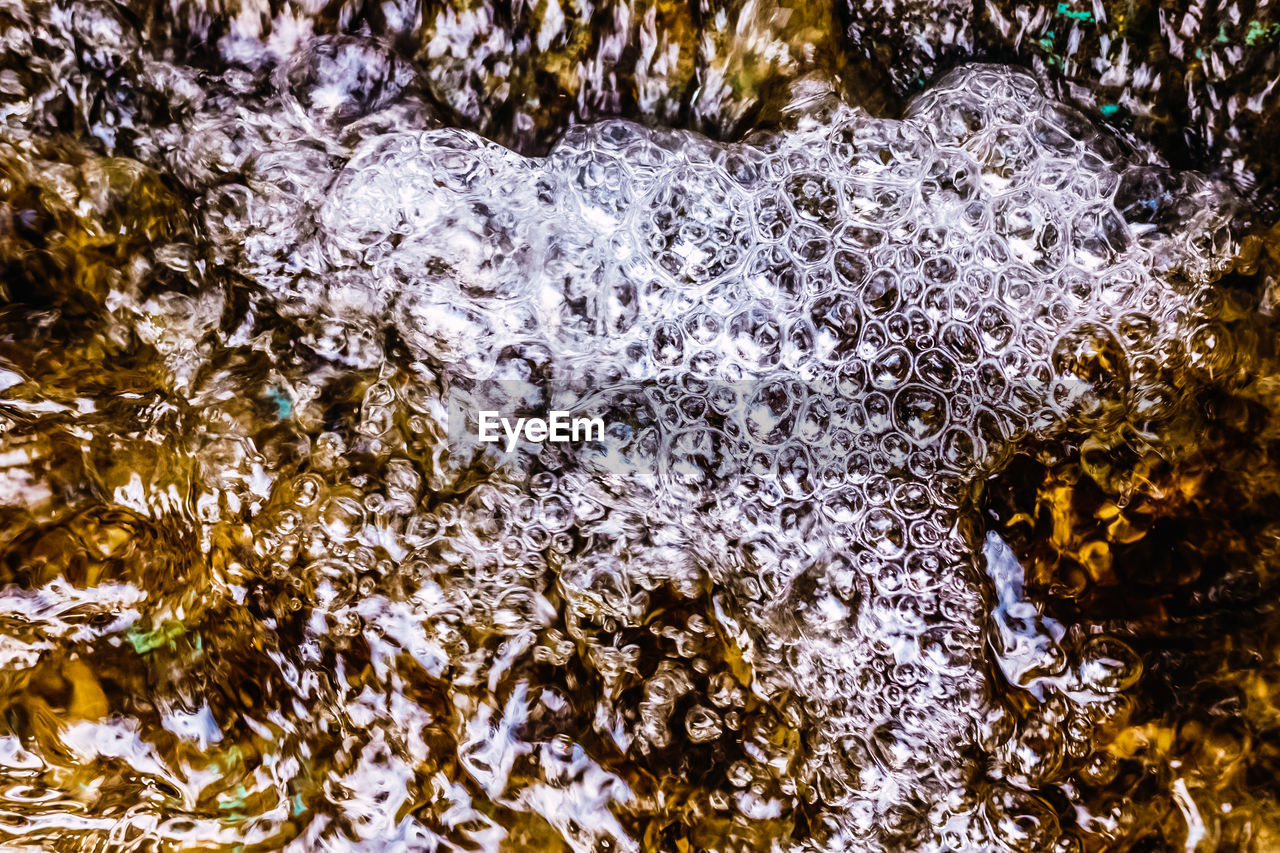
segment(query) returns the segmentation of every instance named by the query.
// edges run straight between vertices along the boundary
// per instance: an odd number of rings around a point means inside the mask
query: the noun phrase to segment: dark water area
[[[1280,565],[1280,367],[1276,345],[1280,12],[1269,4],[967,3],[209,3],[0,3],[0,848],[72,851],[1254,851],[1280,850],[1277,569]],[[559,413],[601,425],[585,440],[483,433],[486,412],[526,424]]]

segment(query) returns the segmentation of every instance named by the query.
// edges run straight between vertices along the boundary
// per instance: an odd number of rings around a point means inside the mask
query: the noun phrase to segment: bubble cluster
[[[696,746],[740,735],[749,760],[730,766],[710,807],[728,820],[769,821],[795,808],[808,809],[812,846],[861,849],[1048,849],[1060,832],[1051,808],[1029,791],[1054,776],[1058,716],[1001,732],[981,666],[988,603],[965,516],[971,486],[1021,438],[1066,428],[1158,423],[1178,399],[1178,375],[1196,369],[1196,343],[1213,333],[1216,305],[1207,286],[1230,262],[1230,194],[1195,174],[1172,174],[1143,152],[1126,151],[1017,71],[978,65],[956,71],[915,101],[903,120],[874,119],[829,97],[813,100],[786,129],[732,145],[618,121],[571,129],[545,159],[529,159],[461,130],[371,134],[332,170],[320,194],[311,159],[305,185],[283,161],[232,208],[215,189],[200,206],[221,251],[300,327],[311,350],[357,368],[376,369],[391,342],[404,347],[420,378],[407,422],[389,385],[368,388],[358,430],[364,450],[384,459],[402,445],[429,454],[428,492],[443,503],[384,549],[435,578],[416,595],[458,608],[399,639],[426,667],[462,666],[482,680],[530,655],[568,661],[537,635],[548,627],[543,585],[552,581],[567,610],[566,631],[603,682],[593,733],[637,755],[663,755],[677,734]],[[591,402],[611,425],[604,443],[504,456],[451,435],[446,410],[458,400],[481,400],[488,380],[527,389],[519,404],[532,409],[562,392]],[[1134,678],[1126,654],[1094,644],[1070,664],[1007,580],[1006,677],[1078,703],[1122,691]],[[531,697],[513,694],[506,705],[465,707],[458,760],[491,796],[556,822],[551,794],[508,790],[509,769],[537,747],[520,736]],[[684,653],[653,666],[619,638],[642,629],[658,598],[710,596],[716,623],[673,626],[665,637]],[[333,497],[312,524],[341,540],[396,504],[389,492],[371,506]],[[454,621],[490,625],[507,640],[487,651],[420,638]],[[595,844],[601,831],[624,843],[622,829],[592,822],[564,835],[574,846]],[[1139,203],[1134,187],[1169,182],[1168,202]],[[574,755],[572,737],[546,755],[545,774]],[[627,690],[639,690],[633,727],[618,705]],[[266,203],[289,227],[243,214]],[[379,330],[366,346],[332,339],[336,335]],[[979,754],[1000,755],[996,771],[982,770]],[[729,648],[698,654],[719,635]],[[411,508],[418,483],[397,502]]]

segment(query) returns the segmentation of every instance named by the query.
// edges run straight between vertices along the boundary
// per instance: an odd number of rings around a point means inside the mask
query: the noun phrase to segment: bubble
[[[718,738],[722,732],[722,722],[718,714],[713,710],[697,704],[686,713],[684,724],[690,740],[695,743],[704,743]]]
[[[1035,853],[1052,849],[1060,834],[1060,828],[1056,814],[1046,802],[1026,792],[1008,787],[994,786],[983,800],[982,809],[983,815],[992,834],[1002,848],[1013,853]]]
[[[1098,325],[1084,324],[1068,331],[1059,338],[1053,349],[1053,366],[1059,383],[1054,389],[1055,401],[1084,422],[1095,424],[1110,418],[1114,420],[1122,414],[1129,390],[1129,370],[1124,351],[1111,331]]]
[[[365,40],[347,36],[322,36],[308,41],[305,47],[279,69],[280,78],[290,97],[309,117],[335,130],[383,108],[394,100],[411,78],[411,74],[392,54]]]
[[[1078,667],[1080,681],[1087,689],[1104,694],[1118,693],[1131,687],[1141,678],[1142,670],[1141,660],[1135,652],[1120,640],[1109,637],[1094,637],[1089,640],[1081,651]]]
[[[948,423],[947,405],[941,393],[927,386],[908,386],[896,395],[894,405],[894,415],[895,423],[902,432],[916,442],[924,442],[937,435],[944,430]]]

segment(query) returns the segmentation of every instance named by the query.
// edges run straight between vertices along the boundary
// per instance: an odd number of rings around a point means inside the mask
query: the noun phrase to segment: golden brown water
[[[1107,25],[1051,3],[1032,15],[907,7],[894,15],[842,6],[341,6],[323,9],[82,4],[6,6],[0,138],[0,834],[8,848],[62,850],[1280,850],[1275,565],[1280,524],[1274,300],[1280,241],[1266,229],[1275,159],[1257,143],[1274,124],[1275,34],[1268,8],[1198,14],[1180,61],[1145,7],[1110,10]],[[593,396],[629,432],[609,433],[616,456],[522,450],[513,461],[460,442],[443,411],[461,393]],[[1047,75],[1047,96],[1027,77],[981,68],[938,82],[932,72],[975,53],[1024,60]],[[757,126],[778,131],[737,146],[619,123],[565,131],[569,120],[620,115],[736,140]],[[1099,82],[1084,57],[1111,56],[1126,39],[1142,62]],[[743,416],[707,414],[719,393],[740,394]],[[1175,71],[1185,85],[1149,84],[1140,63]]]

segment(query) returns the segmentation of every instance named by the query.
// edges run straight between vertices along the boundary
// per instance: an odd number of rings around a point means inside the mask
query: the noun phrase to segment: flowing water
[[[0,3],[0,846],[17,850],[1273,851],[1280,848],[1280,657],[1274,571],[1280,563],[1280,377],[1273,324],[1280,246],[1274,215],[1279,24],[1269,6],[1159,9],[1139,4],[666,4],[219,4]],[[599,417],[600,435],[577,443],[482,441],[481,413]]]

